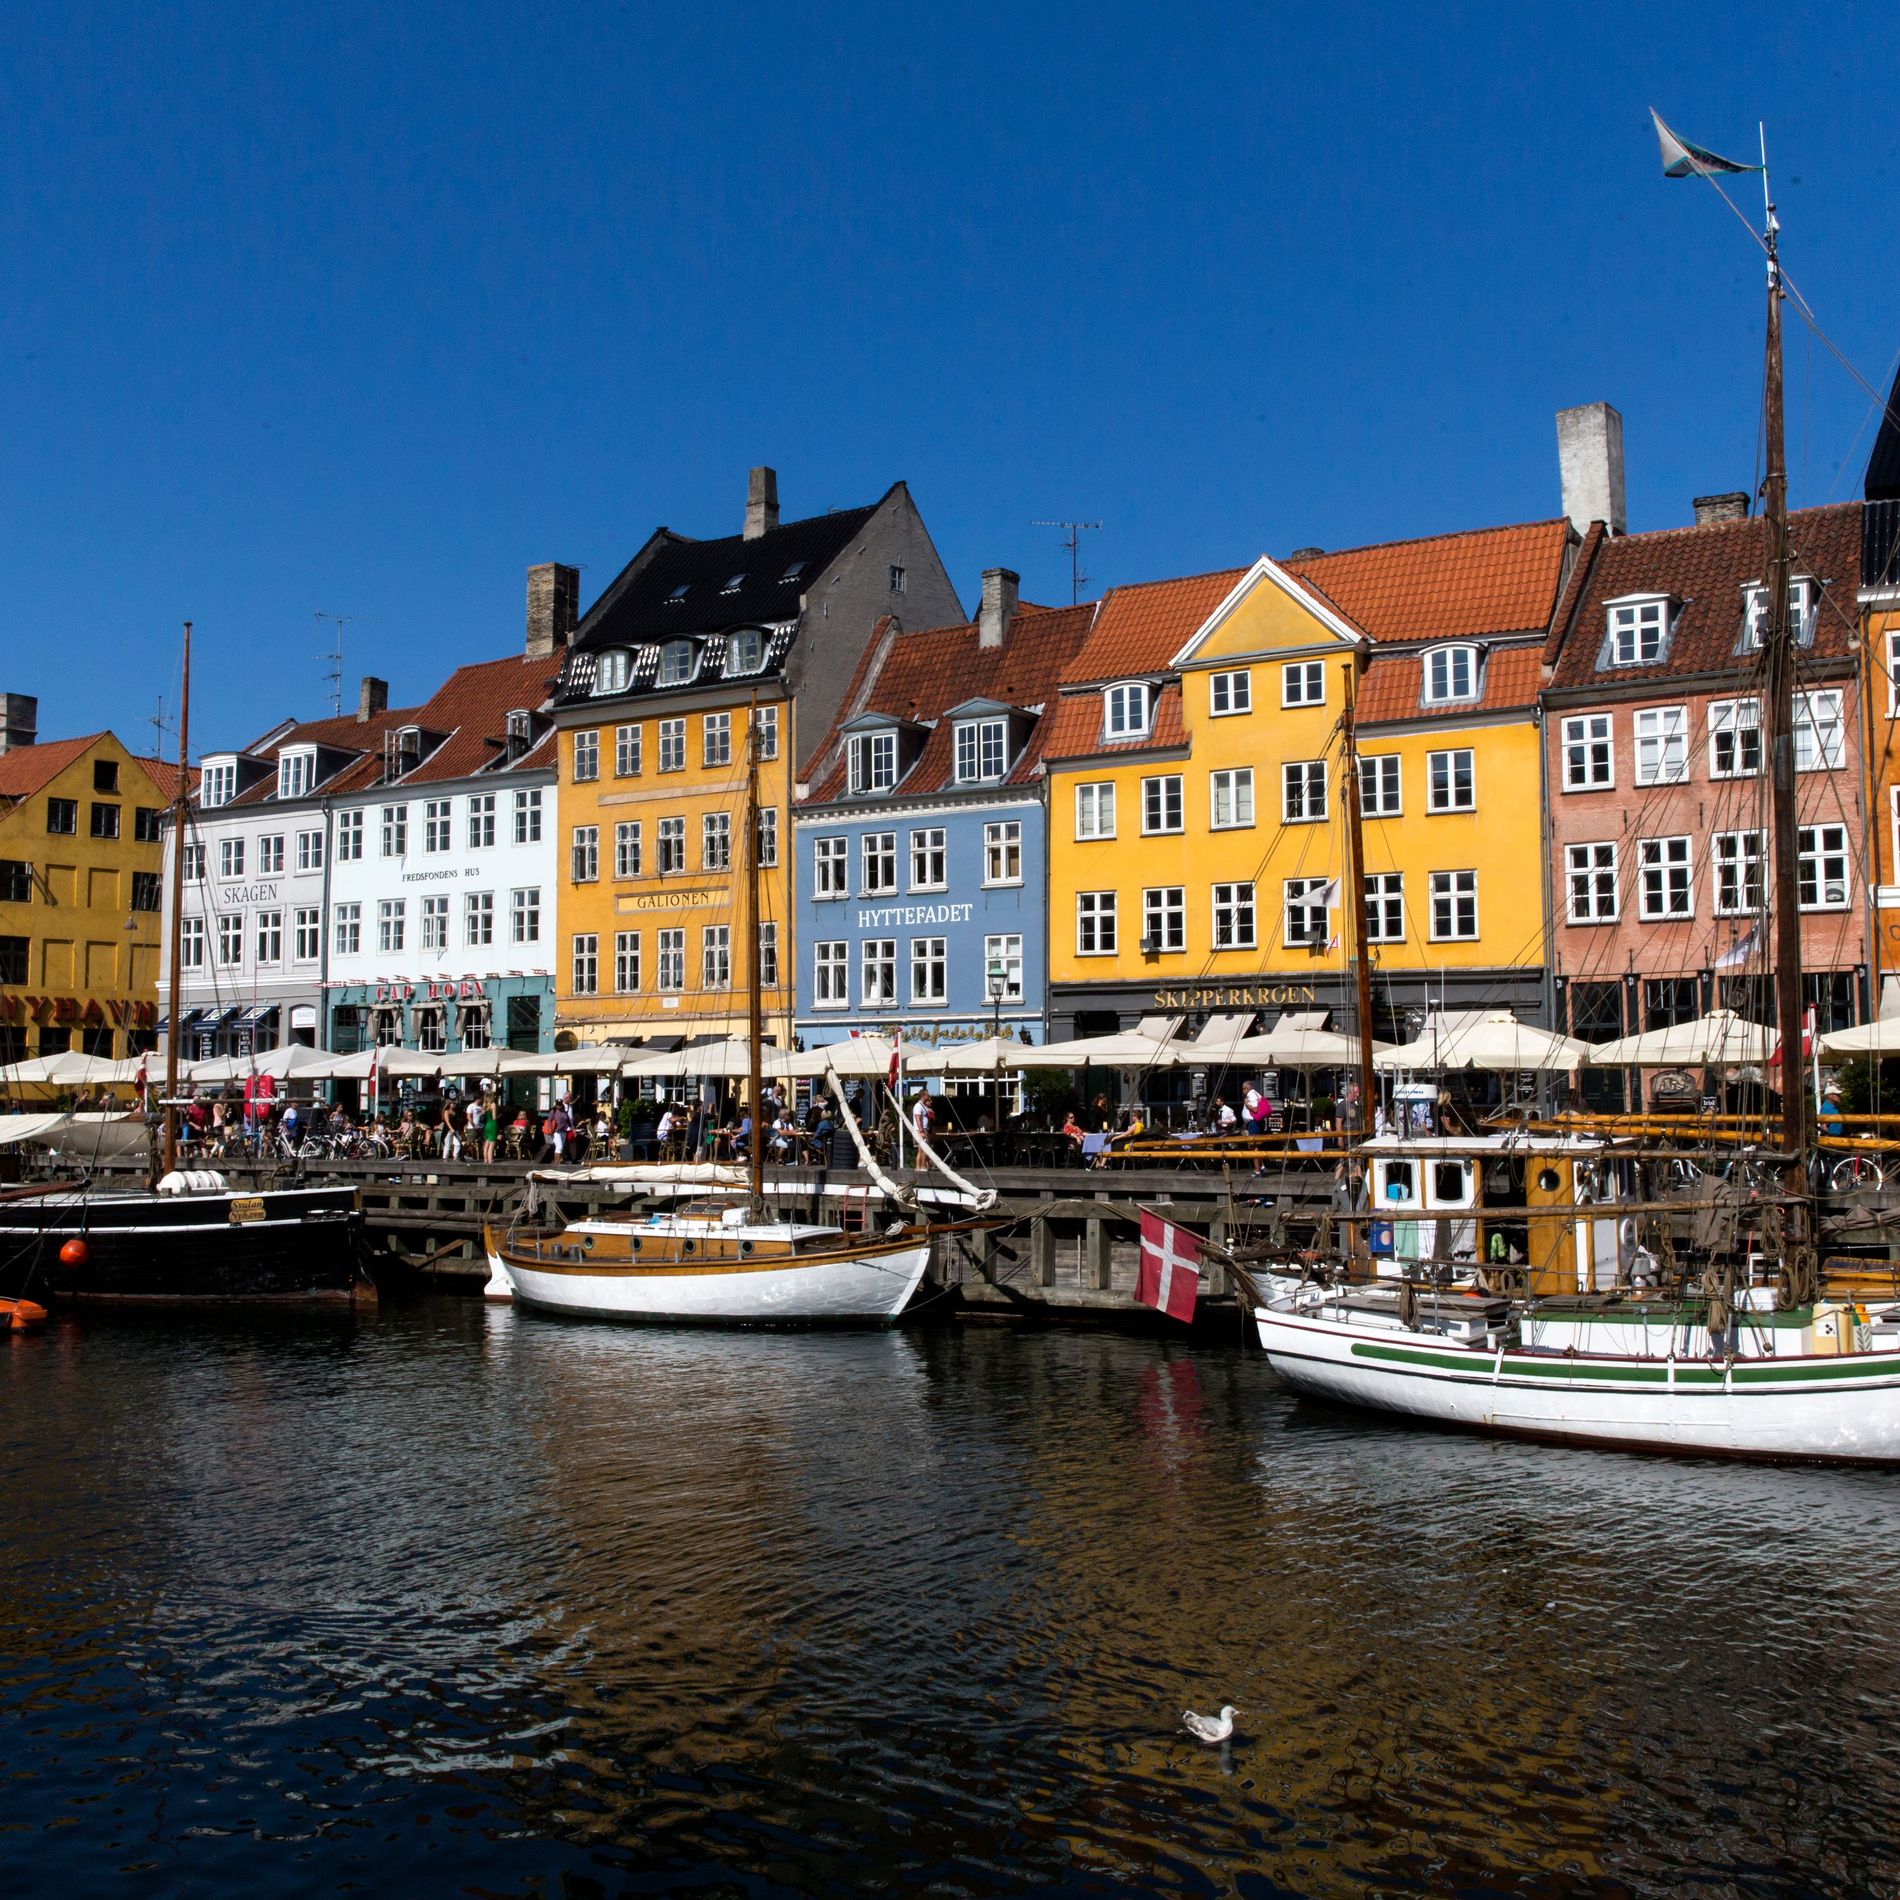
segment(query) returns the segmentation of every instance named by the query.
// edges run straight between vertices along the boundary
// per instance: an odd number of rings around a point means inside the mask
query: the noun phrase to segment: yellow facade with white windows
[[[1336,948],[1344,860],[1339,727],[1346,671],[1360,664],[1363,637],[1271,563],[1261,562],[1198,626],[1153,628],[1158,644],[1147,673],[1069,690],[1070,697],[1098,702],[1097,743],[1052,761],[1050,776],[1051,984],[1103,994],[1116,1011],[1297,1006],[1314,1001],[1315,966]],[[1139,689],[1144,732],[1128,732],[1130,690]],[[1080,733],[1083,715],[1071,710],[1064,729]]]
[[[748,976],[743,879],[748,733],[758,732],[760,960],[767,1036],[783,1048],[790,1043],[790,706],[776,697],[717,689],[594,710],[584,704],[558,712],[556,1032],[561,1044],[664,1036],[701,1037],[745,1033]]]

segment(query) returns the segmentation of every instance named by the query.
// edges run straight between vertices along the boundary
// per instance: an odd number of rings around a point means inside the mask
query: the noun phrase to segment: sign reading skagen
[[[1308,984],[1282,983],[1263,983],[1239,985],[1208,983],[1155,991],[1153,1001],[1156,1008],[1184,1010],[1217,1007],[1244,1009],[1279,1006],[1312,1005],[1316,1000],[1315,986]]]
[[[615,908],[618,913],[685,910],[732,902],[732,895],[729,887],[664,888],[658,891],[621,894],[616,897]]]

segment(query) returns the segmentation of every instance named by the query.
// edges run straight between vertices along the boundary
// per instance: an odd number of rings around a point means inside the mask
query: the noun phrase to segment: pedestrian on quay
[[[485,1086],[483,1091],[481,1107],[481,1152],[483,1161],[490,1164],[495,1160],[499,1129],[496,1105],[491,1091]]]

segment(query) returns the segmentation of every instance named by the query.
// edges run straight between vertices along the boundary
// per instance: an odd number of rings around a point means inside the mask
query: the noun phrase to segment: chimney
[[[529,567],[527,571],[525,656],[529,658],[550,658],[570,642],[578,621],[579,569],[564,564],[548,563]]]
[[[1288,563],[1300,563],[1321,558],[1325,551],[1321,546],[1304,546],[1293,550],[1287,557]]]
[[[32,746],[37,742],[37,697],[13,693],[0,694],[0,754]]]
[[[775,469],[761,466],[750,469],[744,528],[744,539],[755,539],[777,528],[779,524],[779,507]]]
[[[998,567],[982,571],[981,598],[978,619],[978,646],[984,649],[1000,649],[1004,645],[1009,627],[1017,611],[1020,580],[1019,574],[1005,568]]]
[[[366,723],[376,715],[386,711],[388,703],[388,684],[385,680],[371,676],[363,676],[360,683],[357,723]]]
[[[1608,403],[1596,402],[1556,412],[1563,510],[1580,535],[1594,519],[1605,522],[1614,535],[1627,532],[1622,416]]]
[[[1696,525],[1725,521],[1746,520],[1750,512],[1750,497],[1746,491],[1733,491],[1724,493],[1695,497],[1692,503]]]

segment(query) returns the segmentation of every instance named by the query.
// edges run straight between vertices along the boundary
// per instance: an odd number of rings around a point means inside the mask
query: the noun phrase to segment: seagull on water
[[[1239,1712],[1231,1705],[1223,1705],[1217,1717],[1203,1716],[1190,1710],[1183,1713],[1182,1728],[1193,1738],[1205,1744],[1212,1745],[1226,1742],[1232,1737],[1234,1726],[1233,1718]]]

